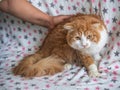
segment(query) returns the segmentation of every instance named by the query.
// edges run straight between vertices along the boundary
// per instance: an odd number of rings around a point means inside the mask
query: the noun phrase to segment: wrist
[[[48,27],[46,28],[52,29],[54,26],[53,17],[47,14],[43,13],[38,16],[40,24],[43,26]]]
[[[53,27],[54,29],[54,20],[53,16],[48,16],[48,28],[52,29]]]

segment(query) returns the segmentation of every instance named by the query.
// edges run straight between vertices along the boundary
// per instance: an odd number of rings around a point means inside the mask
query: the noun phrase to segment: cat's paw
[[[88,72],[89,76],[95,78],[96,77],[100,77],[100,73],[99,73],[96,65],[94,64],[93,64],[89,66],[89,68]]]
[[[93,78],[98,77],[100,77],[100,73],[98,71],[94,71],[92,70],[88,72],[89,76]]]
[[[72,67],[72,65],[67,63],[67,64],[64,65],[64,69],[67,70],[71,69]]]

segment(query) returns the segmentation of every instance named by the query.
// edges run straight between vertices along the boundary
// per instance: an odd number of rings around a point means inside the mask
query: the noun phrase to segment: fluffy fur
[[[34,54],[26,57],[13,69],[13,73],[16,75],[20,75],[26,77],[30,77],[48,75],[52,75],[62,71],[68,62],[70,64],[75,64],[82,65],[87,69],[88,73],[91,77],[98,77],[99,75],[99,74],[96,63],[94,62],[100,60],[101,58],[99,54],[101,50],[104,46],[107,41],[107,31],[105,25],[98,15],[94,15],[78,14],[74,16],[73,16],[68,20],[58,25],[49,33],[44,42],[40,50]]]

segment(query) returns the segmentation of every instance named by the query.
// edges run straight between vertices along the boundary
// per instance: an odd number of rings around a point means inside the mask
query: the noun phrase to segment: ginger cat
[[[26,57],[13,69],[13,73],[16,75],[20,75],[26,77],[31,77],[47,75],[51,75],[55,74],[64,70],[67,63],[71,64],[75,64],[82,65],[86,68],[90,77],[99,77],[100,75],[98,71],[97,66],[95,62],[100,60],[101,58],[101,56],[99,54],[101,50],[104,46],[106,44],[108,35],[107,32],[104,22],[100,19],[100,17],[96,15],[86,14],[78,14],[71,17],[71,18],[62,23],[58,25],[49,33],[44,42],[40,50],[34,54]]]

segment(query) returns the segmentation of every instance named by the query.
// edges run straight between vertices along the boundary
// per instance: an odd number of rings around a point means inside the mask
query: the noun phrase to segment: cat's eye
[[[89,35],[88,34],[87,39],[90,39],[91,37],[91,35]]]
[[[81,40],[81,38],[77,36],[78,37],[74,37],[78,40]]]

